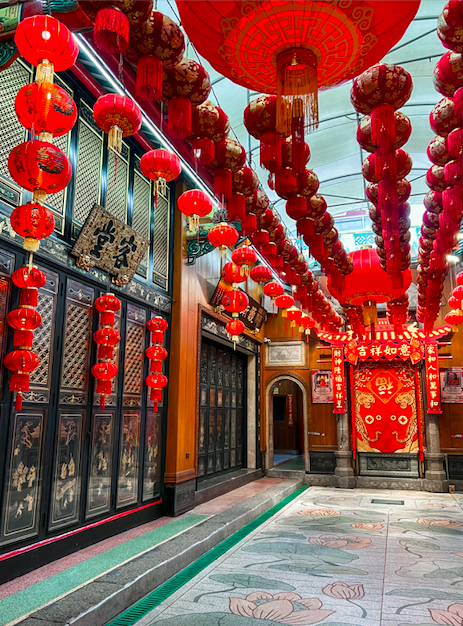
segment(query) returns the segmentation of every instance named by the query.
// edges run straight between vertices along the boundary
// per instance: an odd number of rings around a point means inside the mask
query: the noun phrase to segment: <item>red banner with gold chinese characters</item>
[[[426,392],[428,409],[426,410],[430,414],[442,414],[441,405],[439,377],[438,352],[438,346],[434,343],[427,343],[425,347],[426,385]]]
[[[288,427],[292,427],[294,423],[294,403],[293,401],[294,399],[292,394],[287,394],[286,399],[287,422]]]
[[[344,359],[344,353],[342,345],[332,348],[332,355],[333,389],[333,405],[334,407],[333,414],[342,414],[346,413],[346,399],[345,382]]]
[[[415,369],[409,362],[393,361],[391,362],[361,362],[356,366],[354,376],[355,424],[357,450],[361,452],[404,453],[418,452],[418,426],[415,387]]]

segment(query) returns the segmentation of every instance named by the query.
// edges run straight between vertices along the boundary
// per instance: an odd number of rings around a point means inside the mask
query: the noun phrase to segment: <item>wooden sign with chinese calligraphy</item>
[[[148,241],[131,228],[116,218],[100,206],[95,204],[84,225],[73,249],[72,254],[78,257],[77,266],[87,270],[91,267],[96,266],[107,271],[112,275],[117,277],[112,281],[120,285],[126,284],[131,280],[146,252],[149,245]]]
[[[259,332],[266,316],[265,310],[259,305],[260,304],[248,295],[249,305],[243,312],[239,314],[239,318],[247,328],[257,333]],[[211,299],[210,304],[214,307],[220,307],[224,295],[233,289],[232,285],[221,279],[218,284]],[[231,317],[231,313],[224,310],[220,312],[227,317]]]
[[[342,414],[346,413],[346,401],[345,380],[344,363],[343,346],[333,347],[332,354],[332,360],[333,364],[332,369],[334,396],[334,407],[333,414]]]
[[[427,412],[430,414],[442,414],[440,395],[439,375],[438,356],[438,346],[434,343],[427,343],[425,347],[426,383],[427,399],[428,408]]]

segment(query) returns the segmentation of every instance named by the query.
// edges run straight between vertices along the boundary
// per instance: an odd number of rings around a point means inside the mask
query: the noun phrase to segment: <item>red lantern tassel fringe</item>
[[[191,101],[184,97],[173,97],[169,103],[168,128],[168,132],[179,137],[185,139],[191,135]]]
[[[137,65],[136,96],[144,101],[153,102],[160,99],[162,95],[163,69],[163,65],[159,59],[152,55],[145,55],[140,58]]]
[[[203,138],[197,138],[193,140],[192,145],[192,150],[194,158],[198,161],[203,165],[207,165],[213,162],[215,158],[215,143],[210,139],[205,137]]]
[[[115,53],[122,53],[126,51],[129,43],[130,27],[129,21],[127,17],[122,11],[115,7],[110,6],[99,10],[97,14],[94,26],[94,41],[96,45],[101,51],[112,54]]]
[[[454,94],[453,98],[454,108],[454,113],[460,123],[460,126],[463,126],[463,89],[461,86]]]
[[[260,137],[260,164],[269,171],[274,173],[282,167],[282,161],[281,138],[278,132],[274,131],[267,131]]]
[[[297,175],[304,172],[306,163],[305,154],[305,135],[304,128],[305,120],[302,108],[302,100],[298,98],[293,101],[293,114],[291,126],[291,135],[292,141],[291,145],[292,153],[292,171],[294,175]]]
[[[214,193],[218,198],[223,199],[228,199],[232,194],[232,171],[228,168],[218,168],[214,173]]]
[[[228,201],[228,219],[231,221],[235,220],[240,221],[244,219],[245,215],[245,209],[246,205],[245,200],[245,196],[240,193],[233,193]]]

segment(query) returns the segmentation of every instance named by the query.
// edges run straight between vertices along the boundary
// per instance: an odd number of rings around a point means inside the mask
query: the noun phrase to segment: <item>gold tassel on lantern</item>
[[[123,133],[122,129],[115,125],[111,127],[108,136],[108,148],[114,152],[121,153],[122,147],[122,141]]]
[[[189,216],[189,230],[194,233],[196,233],[199,231],[200,219],[198,215],[193,214]]]
[[[378,317],[377,312],[376,303],[371,301],[366,301],[363,306],[363,312],[364,324],[365,326],[372,325],[376,325],[378,321]]]
[[[54,75],[54,64],[47,59],[43,59],[41,63],[38,64],[36,72],[35,81],[36,83],[44,82],[48,82],[52,83]]]
[[[44,203],[46,200],[47,194],[45,190],[40,189],[36,189],[33,193],[33,198],[32,198],[34,202]]]

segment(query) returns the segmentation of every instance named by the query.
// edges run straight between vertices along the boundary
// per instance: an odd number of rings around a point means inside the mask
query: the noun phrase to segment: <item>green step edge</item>
[[[170,579],[108,624],[106,626],[132,626],[143,617],[191,580],[203,570],[233,547],[253,531],[269,519],[307,489],[307,485],[299,488],[280,502],[219,544],[186,568]]]

